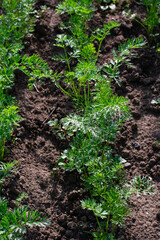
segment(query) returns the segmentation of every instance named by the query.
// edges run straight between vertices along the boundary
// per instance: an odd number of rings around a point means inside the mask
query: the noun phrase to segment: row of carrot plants
[[[0,67],[0,238],[5,240],[22,239],[22,235],[26,233],[26,226],[32,227],[33,225],[44,226],[49,223],[45,217],[41,217],[37,211],[30,210],[27,206],[22,206],[21,203],[26,194],[22,193],[15,202],[15,209],[10,209],[7,199],[2,194],[2,187],[5,181],[6,177],[11,175],[17,168],[17,161],[9,163],[5,161],[6,150],[5,146],[8,139],[11,139],[14,127],[18,126],[21,118],[18,114],[18,109],[15,98],[8,94],[8,90],[11,89],[14,84],[14,71],[17,69],[21,70],[28,76],[30,80],[46,76],[50,73],[46,64],[36,56],[27,57],[26,55],[22,56],[20,55],[20,51],[24,48],[22,42],[25,35],[30,35],[34,29],[34,18],[30,16],[34,14],[33,5],[35,0],[1,0],[0,5],[2,12],[0,16],[0,60],[1,58]]]
[[[0,46],[1,50],[0,79],[0,162],[0,191],[6,177],[14,171],[16,163],[8,163],[4,162],[6,141],[11,138],[14,126],[17,126],[21,118],[18,114],[18,109],[15,103],[15,99],[7,94],[8,90],[14,85],[14,72],[17,68],[22,71],[28,76],[29,84],[31,88],[37,79],[48,77],[67,95],[73,99],[79,111],[79,114],[72,114],[58,122],[56,121],[49,122],[61,136],[67,132],[73,140],[70,144],[70,148],[63,152],[59,161],[59,165],[67,170],[71,171],[76,169],[80,174],[85,186],[89,190],[90,198],[82,201],[82,207],[92,210],[95,215],[99,227],[98,231],[92,234],[95,239],[114,239],[115,235],[115,228],[122,225],[126,217],[129,213],[127,202],[128,197],[138,189],[152,192],[152,187],[147,179],[135,178],[130,184],[125,183],[123,168],[123,160],[120,156],[114,157],[113,151],[110,146],[116,137],[116,134],[122,124],[129,116],[126,98],[113,95],[110,85],[110,81],[114,79],[120,86],[119,76],[120,76],[119,68],[122,63],[132,64],[128,55],[135,57],[131,49],[144,46],[145,42],[142,38],[138,39],[130,39],[119,46],[118,50],[113,50],[113,58],[110,63],[102,66],[97,66],[97,62],[102,43],[103,41],[113,28],[119,27],[120,23],[112,22],[105,24],[102,29],[97,29],[91,33],[88,32],[87,27],[88,22],[93,15],[95,10],[92,4],[92,0],[84,0],[78,1],[66,0],[59,4],[56,11],[61,14],[66,13],[70,16],[69,22],[65,23],[60,27],[69,34],[63,34],[57,35],[56,42],[56,46],[63,49],[64,54],[55,57],[53,58],[65,62],[68,69],[63,74],[53,73],[49,68],[47,64],[36,55],[28,57],[27,55],[21,56],[19,52],[23,49],[22,40],[25,34],[32,34],[34,23],[33,14],[33,0],[0,0],[3,13],[0,17]],[[38,221],[39,212],[29,210],[27,206],[20,206],[21,201],[25,195],[22,194],[17,202],[17,208],[10,210],[8,206],[7,200],[0,196],[0,235],[2,239],[22,239],[21,234],[26,233],[26,226],[32,226],[35,224],[43,226],[49,223],[43,218]],[[94,89],[90,90],[90,83],[94,84]],[[94,45],[97,41],[98,45]],[[63,82],[62,86],[59,82]]]
[[[98,228],[96,232],[91,233],[94,239],[105,240],[111,240],[116,239],[116,228],[124,225],[125,219],[129,214],[128,199],[133,193],[139,191],[152,192],[153,188],[150,183],[146,178],[136,177],[128,184],[125,179],[124,168],[124,160],[119,156],[115,156],[114,152],[111,146],[115,139],[118,131],[122,125],[124,121],[130,117],[129,109],[127,105],[128,102],[126,98],[114,95],[111,89],[111,80],[115,80],[116,84],[121,85],[119,67],[123,62],[132,66],[131,57],[137,57],[133,54],[132,49],[143,47],[146,43],[142,38],[136,39],[129,39],[118,47],[118,50],[113,49],[113,58],[110,63],[102,66],[97,65],[98,58],[103,40],[110,34],[112,29],[120,26],[119,22],[112,22],[104,23],[103,28],[94,30],[91,33],[87,28],[89,20],[93,17],[94,13],[93,0],[83,0],[79,1],[67,0],[63,0],[57,7],[57,13],[64,14],[68,13],[69,21],[64,23],[60,26],[63,33],[57,35],[55,44],[59,49],[61,54],[54,56],[54,59],[66,63],[66,69],[63,74],[54,73],[54,81],[60,89],[69,97],[74,101],[79,114],[72,114],[60,120],[49,121],[49,125],[53,127],[60,137],[65,138],[67,134],[71,138],[70,147],[62,153],[57,166],[55,167],[54,171],[60,167],[68,171],[76,170],[79,173],[84,185],[88,190],[90,197],[81,202],[82,208],[92,210],[97,221]]]

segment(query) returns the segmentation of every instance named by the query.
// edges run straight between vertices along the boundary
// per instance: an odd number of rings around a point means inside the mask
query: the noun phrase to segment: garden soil
[[[9,200],[10,208],[15,206],[14,201],[20,193],[26,192],[29,196],[22,201],[32,209],[36,209],[51,220],[51,224],[44,228],[35,227],[27,230],[24,240],[87,240],[92,239],[91,232],[97,228],[95,218],[90,211],[82,209],[80,201],[86,197],[88,193],[85,190],[79,176],[76,172],[53,171],[61,152],[69,146],[68,140],[60,140],[57,135],[53,133],[52,128],[48,126],[48,121],[56,118],[60,119],[72,112],[75,112],[74,105],[49,79],[44,79],[41,84],[37,84],[32,91],[28,89],[28,82],[26,76],[19,70],[15,70],[15,84],[11,92],[12,95],[16,97],[19,108],[19,112],[23,119],[18,127],[14,131],[15,142],[13,144],[14,138],[7,144],[8,152],[6,155],[6,161],[18,160],[18,170],[8,179],[3,188],[3,193]],[[160,54],[147,45],[146,47],[135,51],[138,57],[131,60],[136,68],[132,68],[123,64],[120,69],[121,75],[121,88],[114,81],[112,84],[113,92],[129,99],[131,118],[125,122],[121,130],[117,135],[116,143],[112,145],[116,152],[127,161],[125,168],[128,181],[132,180],[135,176],[146,176],[151,178],[156,190],[154,195],[133,195],[129,201],[131,213],[126,220],[124,228],[117,229],[117,237],[122,240],[160,240],[160,145],[156,144],[160,141],[160,105],[151,105],[151,101],[160,97]],[[68,16],[56,14],[55,9],[59,1],[53,0],[37,0],[35,7],[38,11],[45,4],[48,8],[36,22],[35,31],[31,38],[24,38],[25,48],[23,52],[29,55],[35,54],[39,54],[41,58],[49,64],[50,68],[57,72],[63,72],[67,66],[51,59],[58,50],[53,46],[57,34],[64,33],[59,28],[59,24],[66,20]],[[97,27],[102,27],[104,23],[115,20],[121,23],[120,27],[112,30],[110,35],[103,42],[98,62],[101,65],[108,62],[112,57],[112,49],[117,47],[129,38],[142,36],[147,39],[146,31],[136,21],[131,19],[123,14],[124,4],[115,10],[110,10],[102,11],[97,3],[96,5],[97,9],[94,16],[89,22],[88,31]],[[143,19],[145,12],[143,6],[133,2],[130,8],[134,14],[136,12],[139,19]]]

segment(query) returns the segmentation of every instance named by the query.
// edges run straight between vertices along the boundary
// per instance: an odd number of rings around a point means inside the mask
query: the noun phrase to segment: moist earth
[[[74,105],[70,99],[65,96],[49,79],[44,79],[42,84],[37,83],[36,87],[32,91],[28,89],[28,84],[27,77],[18,69],[15,73],[15,84],[10,93],[16,97],[19,109],[19,113],[23,119],[20,123],[20,126],[15,129],[14,134],[15,138],[7,144],[8,153],[6,155],[6,161],[18,160],[18,170],[6,182],[3,188],[3,193],[9,200],[10,207],[14,207],[14,201],[20,193],[26,192],[29,197],[22,202],[33,209],[37,209],[51,221],[51,225],[44,228],[35,227],[31,229],[28,228],[27,233],[24,237],[25,240],[87,240],[92,239],[90,232],[95,231],[97,227],[95,218],[91,212],[82,209],[80,201],[89,195],[85,190],[77,172],[65,172],[61,170],[53,171],[61,152],[68,147],[69,143],[67,140],[62,140],[56,135],[48,124],[48,120],[60,119],[72,112],[75,112]],[[152,179],[152,184],[154,184],[156,189],[154,195],[138,195],[134,194],[129,201],[131,213],[125,223],[125,227],[117,230],[117,236],[122,240],[160,240],[160,234],[160,145],[156,143],[160,142],[160,105],[151,105],[151,100],[159,98],[160,86],[160,55],[154,48],[147,45],[144,49],[134,50],[138,57],[131,60],[135,67],[132,68],[123,64],[120,69],[121,75],[121,87],[112,81],[112,86],[114,93],[129,99],[131,118],[125,122],[121,130],[117,135],[117,139],[114,145],[115,153],[124,158],[128,163],[125,168],[126,174],[128,181],[132,180],[136,176],[146,176]],[[56,35],[63,32],[58,27],[61,22],[66,20],[68,16],[56,14],[55,10],[59,1],[53,0],[48,1],[36,0],[35,8],[39,10],[41,6],[46,5],[48,8],[36,22],[35,31],[30,39],[26,37],[24,41],[25,47],[23,53],[28,55],[37,54],[56,72],[63,72],[66,66],[52,59],[57,50],[54,46]],[[136,21],[131,19],[127,16],[123,15],[124,6],[123,5],[114,11],[108,10],[102,11],[97,3],[96,5],[97,9],[94,16],[90,21],[88,27],[88,31],[98,27],[102,27],[104,23],[115,20],[122,24],[120,27],[111,31],[112,34],[106,38],[103,42],[98,62],[99,65],[109,62],[112,57],[112,49],[130,38],[143,36],[147,41],[147,35],[144,29]],[[132,13],[136,13],[140,20],[144,16],[145,12],[143,7],[134,1],[130,7]]]

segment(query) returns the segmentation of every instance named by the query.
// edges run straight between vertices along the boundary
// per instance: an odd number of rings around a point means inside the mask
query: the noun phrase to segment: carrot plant
[[[115,157],[113,155],[113,151],[110,146],[111,142],[114,142],[117,132],[122,124],[129,116],[128,108],[126,104],[127,103],[126,99],[122,97],[114,96],[110,87],[110,83],[106,84],[105,78],[103,76],[100,83],[99,81],[94,92],[93,103],[88,107],[83,115],[72,114],[61,120],[62,128],[66,132],[73,133],[73,140],[70,144],[70,148],[63,152],[59,160],[59,166],[68,171],[77,170],[90,194],[90,198],[82,201],[82,208],[86,208],[94,212],[98,226],[98,231],[93,233],[92,234],[95,239],[115,239],[115,233],[117,226],[124,227],[125,218],[129,215],[128,198],[135,192],[140,191],[152,192],[153,189],[146,178],[135,178],[131,183],[127,184],[124,175],[124,167],[121,159],[119,156]]]
[[[144,27],[147,31],[148,34],[152,37],[155,26],[156,28],[159,25],[160,21],[159,15],[160,11],[160,1],[158,0],[141,0],[142,3],[146,6],[147,14],[146,18],[142,23]]]
[[[63,49],[63,53],[59,55],[54,57],[54,59],[57,59],[66,63],[68,68],[61,77],[61,79],[59,74],[57,79],[56,76],[54,80],[57,86],[66,94],[70,97],[81,107],[85,108],[89,105],[90,99],[90,83],[95,81],[100,70],[96,65],[96,62],[98,57],[102,42],[107,35],[110,35],[110,30],[114,28],[119,26],[119,24],[115,22],[110,22],[104,25],[102,29],[98,29],[91,34],[91,37],[87,32],[87,24],[84,12],[86,8],[93,9],[89,6],[83,1],[77,6],[75,11],[67,5],[67,1],[65,1],[57,7],[59,13],[63,13],[65,8],[66,12],[71,15],[69,22],[63,25],[63,27],[67,28],[70,34],[61,34],[57,35],[55,46]],[[77,60],[77,64],[72,70],[71,66],[71,62],[73,58]],[[94,45],[94,40],[99,40],[99,45],[97,51]],[[81,3],[84,6],[81,11],[82,16],[84,13],[84,20],[77,9],[81,8]],[[65,88],[60,83],[60,79],[65,83]],[[77,4],[76,0],[74,4]],[[63,12],[62,9],[62,4],[63,6]]]
[[[115,236],[115,231],[117,226],[121,227],[124,226],[124,222],[127,215],[128,216],[130,212],[128,206],[127,201],[121,196],[125,195],[123,189],[118,187],[118,186],[111,187],[102,190],[105,192],[101,192],[101,195],[98,195],[97,198],[93,198],[93,196],[90,198],[82,201],[82,208],[86,208],[92,211],[93,211],[94,214],[96,218],[98,225],[99,228],[97,232],[93,232],[92,234],[95,240],[96,239],[116,239]],[[101,188],[100,184],[96,187]],[[112,224],[110,228],[109,226],[110,222]],[[99,199],[100,196],[100,201]]]
[[[65,0],[57,6],[57,13],[64,14],[62,13],[66,13],[69,15],[70,19],[69,21],[63,24],[62,23],[62,28],[67,29],[68,29],[71,34],[72,44],[73,42],[77,45],[75,46],[77,50],[80,50],[84,45],[89,43],[89,38],[87,32],[87,24],[89,20],[93,15],[95,9],[94,8],[92,4],[93,0],[86,0],[88,1],[82,0],[78,1],[78,0],[75,1],[71,0]]]
[[[4,108],[0,114],[0,160],[3,160],[5,150],[5,146],[6,140],[11,138],[11,134],[15,126],[18,126],[18,123],[21,118],[16,114],[18,113],[17,108],[16,106],[9,106],[5,108]]]
[[[138,20],[135,16],[135,20],[141,24],[143,26],[147,33],[149,37],[149,41],[152,42],[153,38],[154,39],[156,43],[156,38],[159,34],[157,31],[155,34],[155,28],[159,26],[160,22],[159,13],[160,15],[160,1],[158,0],[141,0],[141,4],[142,3],[145,5],[147,13],[145,18],[142,20]]]
[[[86,25],[88,21],[91,17],[93,13],[94,9],[95,10],[92,4],[93,0],[79,0],[81,1],[75,0],[66,0],[62,2],[57,6],[57,13],[62,13],[60,14],[67,13],[69,15],[74,15],[78,16],[80,21],[86,29]]]
[[[103,76],[103,80],[97,84],[93,103],[86,109],[83,115],[71,115],[61,120],[62,128],[66,131],[72,132],[77,135],[74,137],[73,142],[68,150],[65,150],[60,159],[60,165],[66,169],[74,170],[75,168],[81,175],[82,170],[86,170],[88,165],[93,161],[99,161],[98,159],[104,158],[104,162],[110,151],[110,143],[114,141],[116,137],[116,133],[123,122],[129,117],[128,108],[126,105],[127,102],[125,98],[113,96],[110,87],[110,83],[106,84],[105,78]],[[65,163],[63,159],[67,159],[70,161]]]
[[[62,128],[67,132],[72,132],[74,136],[73,140],[70,144],[70,148],[64,151],[61,156],[59,162],[59,166],[69,171],[77,170],[84,182],[84,186],[90,191],[91,198],[82,201],[82,207],[92,210],[96,217],[99,229],[97,233],[93,233],[94,239],[102,239],[105,237],[114,236],[115,226],[122,226],[126,217],[129,213],[126,201],[122,198],[122,188],[119,184],[123,179],[122,165],[119,157],[113,157],[113,151],[110,147],[110,143],[115,141],[116,134],[122,124],[129,116],[128,108],[126,104],[127,103],[126,99],[122,97],[114,96],[110,87],[110,82],[107,83],[105,77],[99,74],[99,78],[93,93],[93,100],[85,110],[83,115],[72,114],[61,120]],[[112,222],[112,231],[109,227],[109,222]],[[106,220],[103,224],[99,219]]]
[[[17,69],[21,70],[29,77],[28,82],[29,80],[29,87],[33,88],[32,87],[34,82],[35,84],[38,79],[42,80],[44,78],[49,78],[47,77],[53,78],[53,73],[51,69],[50,71],[47,63],[46,63],[41,59],[40,59],[38,55],[33,55],[29,57],[25,55],[22,58],[21,55],[16,51],[18,50],[19,52],[19,49],[9,50],[2,46],[1,58],[0,69],[0,88],[4,90],[13,86],[14,82],[14,71]]]
[[[49,71],[47,64],[43,60],[39,59],[39,56],[34,55],[30,57],[25,56],[21,57],[19,53],[23,48],[22,42],[22,38],[26,35],[30,34],[34,29],[34,18],[29,15],[34,12],[32,7],[34,0],[13,1],[7,0],[3,0],[2,7],[5,14],[0,15],[0,46],[1,50],[0,55],[1,60],[0,67],[0,88],[5,89],[10,88],[14,83],[14,70],[20,69],[26,73],[30,78],[30,86],[32,85],[33,79],[41,79],[48,76],[52,77],[52,71]]]
[[[9,163],[0,162],[0,192],[1,192],[3,184],[4,183],[7,176],[11,176],[11,174],[15,171],[16,171],[15,165],[16,166],[18,162],[16,160],[15,162]]]
[[[120,73],[118,69],[123,64],[121,63],[125,63],[128,65],[132,67],[135,67],[131,64],[131,60],[130,57],[136,57],[136,54],[131,51],[133,49],[142,48],[146,43],[146,41],[142,38],[138,38],[140,39],[132,38],[134,39],[130,39],[122,44],[119,45],[118,50],[113,49],[113,59],[110,60],[110,64],[106,64],[102,65],[104,66],[103,70],[107,75],[110,79],[114,79],[119,86],[121,85],[120,80]]]
[[[17,114],[18,112],[17,107],[13,104],[7,103],[3,93],[14,84],[14,70],[18,69],[22,70],[29,78],[30,83],[29,86],[32,86],[33,82],[35,83],[37,79],[41,79],[45,77],[52,77],[52,71],[50,71],[47,64],[43,60],[39,59],[39,56],[34,55],[28,58],[25,54],[22,58],[19,52],[23,47],[21,42],[22,38],[26,33],[31,31],[30,27],[27,28],[25,23],[30,24],[29,12],[31,12],[32,8],[33,1],[29,0],[29,1],[24,0],[23,2],[19,1],[14,1],[4,0],[2,6],[5,13],[0,16],[0,45],[1,49],[0,56],[1,60],[0,67],[0,90],[1,88],[0,97],[0,153],[0,160],[2,160],[4,156],[5,144],[6,140],[11,138],[11,134],[15,126],[18,126],[18,122],[21,118]]]
[[[15,126],[18,126],[18,122],[22,119],[21,118],[17,113],[18,113],[17,107],[15,106],[14,105],[14,101],[12,100],[8,97],[8,100],[6,97],[3,93],[1,89],[0,91],[0,161],[2,161],[4,156],[5,150],[5,146],[6,140],[11,138],[11,134]]]
[[[33,88],[33,84],[37,82],[39,80],[41,83],[44,78],[48,78],[52,79],[54,78],[53,71],[49,69],[49,68],[48,64],[41,59],[40,59],[39,55],[35,55],[34,53],[34,55],[27,57],[29,56],[25,55],[22,57],[20,62],[17,68],[23,71],[29,78],[28,80],[29,82],[28,86],[29,86],[31,90]]]
[[[26,206],[22,206],[17,208],[15,208],[12,210],[9,208],[7,200],[1,197],[0,198],[0,235],[2,240],[18,240],[23,239],[22,236],[23,235],[27,232],[27,227],[31,227],[36,226],[43,227],[49,224],[49,220],[48,222],[45,217],[41,217],[41,215],[37,211],[31,210]]]

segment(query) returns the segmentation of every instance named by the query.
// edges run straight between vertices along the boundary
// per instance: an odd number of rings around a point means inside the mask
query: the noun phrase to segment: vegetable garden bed
[[[55,119],[60,120],[68,116],[77,116],[81,110],[80,117],[87,112],[88,97],[82,103],[84,110],[75,107],[80,103],[73,100],[63,93],[50,78],[42,78],[42,83],[34,82],[32,91],[28,87],[28,78],[20,67],[14,71],[15,83],[9,93],[17,99],[19,114],[22,118],[18,126],[12,134],[12,138],[7,143],[7,151],[5,155],[5,162],[18,160],[18,169],[5,182],[2,189],[2,194],[8,199],[10,208],[14,208],[16,198],[23,192],[27,193],[27,197],[21,202],[33,209],[37,209],[51,221],[50,225],[44,228],[36,227],[27,229],[24,239],[35,240],[53,239],[58,240],[118,239],[125,240],[160,240],[160,197],[159,193],[160,183],[160,105],[158,101],[160,88],[160,73],[159,36],[149,39],[146,29],[138,22],[146,17],[145,6],[138,1],[130,3],[123,2],[111,7],[107,8],[107,3],[95,1],[93,5],[95,9],[93,16],[88,22],[86,31],[90,34],[97,28],[102,29],[104,24],[112,21],[117,22],[121,25],[114,28],[103,39],[96,64],[99,68],[104,64],[108,66],[113,63],[109,61],[114,57],[112,50],[117,50],[119,46],[123,48],[129,39],[144,39],[145,45],[131,50],[119,65],[117,75],[110,75],[111,85],[113,93],[128,99],[131,116],[125,121],[117,135],[117,140],[105,142],[107,136],[102,143],[102,148],[106,145],[114,150],[113,156],[114,160],[120,156],[124,166],[126,182],[132,182],[135,176],[139,176],[141,181],[140,185],[136,182],[138,188],[145,187],[142,183],[142,179],[152,180],[151,183],[155,185],[155,193],[151,195],[145,192],[138,194],[134,193],[127,201],[131,212],[126,218],[124,227],[114,227],[114,239],[109,235],[93,238],[91,232],[99,232],[95,215],[81,201],[88,199],[91,192],[98,203],[99,197],[95,197],[92,190],[86,190],[84,183],[85,175],[78,173],[79,167],[70,172],[56,165],[62,152],[69,147],[73,137],[66,134],[67,130],[56,123]],[[31,37],[25,37],[24,41],[25,47],[21,54],[30,56],[36,54],[47,63],[54,73],[60,73],[63,80],[64,72],[67,68],[67,63],[52,59],[54,55],[64,52],[62,48],[55,46],[57,37],[70,31],[58,26],[70,19],[66,13],[57,15],[56,9],[60,1],[36,0],[35,9],[41,12],[41,17],[36,20],[35,30]],[[113,217],[111,212],[111,218],[108,225],[108,234],[113,230]],[[123,179],[123,173],[119,168],[119,180],[114,180],[113,185],[117,186],[117,182]],[[74,57],[70,63],[71,70],[76,67],[77,61]],[[91,90],[90,96],[94,91],[94,80],[89,83]],[[94,46],[98,53],[98,40],[94,38]],[[94,123],[94,114],[90,124],[86,123],[87,129]],[[97,153],[97,160],[104,153]],[[101,120],[97,115],[97,126]],[[113,122],[117,120],[118,116],[114,115]],[[138,15],[132,19],[130,15],[136,14]],[[69,91],[62,82],[62,87]],[[88,134],[86,129],[83,139]],[[156,34],[160,30],[157,25]],[[128,61],[134,66],[127,65]],[[76,158],[75,165],[80,159]],[[124,12],[131,12],[128,16]],[[44,5],[48,6],[42,11]],[[67,51],[71,50],[69,44]],[[73,126],[78,128],[77,123]],[[49,126],[48,121],[52,121]],[[102,72],[107,75],[106,71]],[[110,118],[105,126],[109,123]]]

